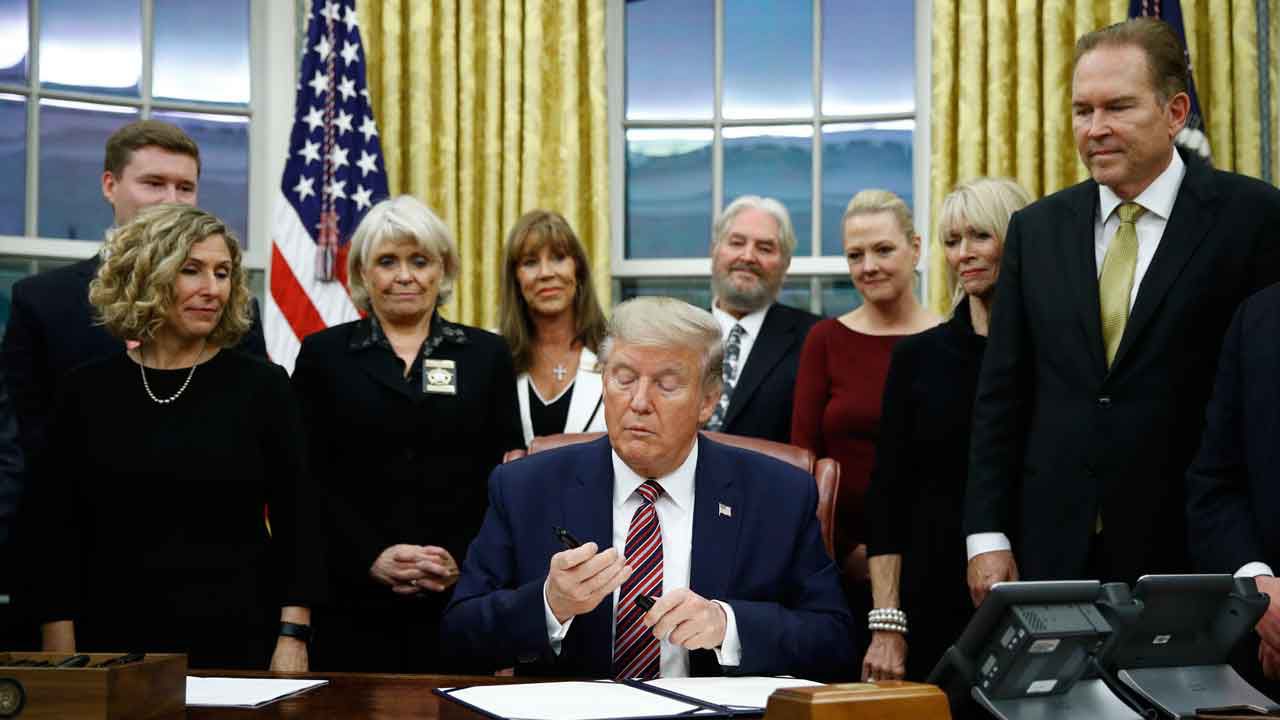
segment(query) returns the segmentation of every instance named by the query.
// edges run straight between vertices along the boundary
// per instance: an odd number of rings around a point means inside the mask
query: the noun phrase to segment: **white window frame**
[[[724,0],[715,0],[714,37],[714,107],[711,121],[659,122],[627,122],[625,118],[625,0],[609,0],[606,10],[606,46],[609,149],[611,244],[611,271],[613,278],[710,278],[710,258],[628,259],[625,255],[626,130],[635,127],[712,127],[715,133],[712,148],[712,215],[723,207],[723,152],[721,131],[722,127],[797,124],[796,119],[774,119],[726,120],[722,116],[724,36]],[[811,253],[793,257],[788,275],[812,277],[811,296],[817,304],[821,279],[848,278],[848,266],[841,256],[821,256],[821,127],[833,123],[851,123],[909,119],[916,121],[913,137],[913,215],[916,228],[921,233],[923,250],[918,268],[927,284],[928,222],[930,205],[931,33],[932,0],[915,0],[915,111],[909,113],[845,116],[822,115],[820,106],[822,74],[822,0],[813,0],[814,43],[812,77],[815,112],[812,122],[818,142],[814,142]],[[712,229],[707,227],[708,249]]]
[[[251,243],[244,262],[249,270],[267,272],[271,255],[271,212],[286,158],[296,83],[296,6],[276,0],[250,0],[250,102],[247,109],[212,108],[198,104],[155,100],[151,98],[155,0],[141,0],[143,70],[139,98],[119,98],[84,92],[51,91],[40,88],[38,43],[40,0],[29,0],[28,85],[19,92],[16,86],[0,85],[0,92],[21,94],[28,102],[25,234],[21,236],[0,235],[0,255],[16,258],[71,260],[85,259],[97,251],[100,244],[92,241],[46,238],[38,236],[39,180],[39,139],[36,118],[41,97],[139,108],[139,119],[150,117],[153,109],[249,117],[248,228]],[[98,182],[97,178],[84,178],[84,182]]]

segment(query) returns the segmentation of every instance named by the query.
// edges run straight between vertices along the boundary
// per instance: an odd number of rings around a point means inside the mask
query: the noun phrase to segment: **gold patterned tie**
[[[1111,366],[1121,341],[1129,314],[1129,301],[1133,287],[1138,245],[1135,223],[1146,209],[1135,203],[1127,202],[1119,205],[1120,226],[1110,243],[1105,255],[1099,281],[1102,331],[1106,354],[1107,367]]]

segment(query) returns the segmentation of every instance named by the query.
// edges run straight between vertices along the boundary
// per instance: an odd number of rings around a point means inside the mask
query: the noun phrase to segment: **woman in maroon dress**
[[[922,306],[913,291],[915,268],[920,256],[920,237],[914,232],[910,209],[899,197],[885,190],[864,190],[851,199],[843,218],[844,250],[853,282],[864,303],[843,316],[818,322],[809,333],[801,353],[792,418],[791,443],[812,450],[817,457],[834,457],[841,465],[836,527],[835,552],[854,614],[869,607],[863,501],[870,480],[879,425],[883,390],[894,345],[901,339],[939,324],[940,318]]]

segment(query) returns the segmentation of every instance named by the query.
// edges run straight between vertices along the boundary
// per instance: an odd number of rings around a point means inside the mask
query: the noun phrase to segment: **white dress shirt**
[[[655,480],[663,487],[663,493],[654,503],[660,523],[663,547],[663,595],[689,586],[694,504],[694,479],[698,455],[696,439],[685,461],[669,475]],[[613,545],[621,556],[625,556],[625,546],[633,515],[643,502],[635,490],[649,479],[636,474],[614,451],[612,455],[614,475],[613,504]],[[724,611],[726,616],[726,631],[721,647],[715,650],[717,661],[724,667],[738,666],[741,661],[741,647],[734,610],[726,603],[713,599]],[[660,677],[687,677],[689,673],[688,651],[663,639],[660,643]],[[544,583],[544,613],[549,640],[554,653],[558,652],[574,618],[560,624],[546,601],[546,587]],[[616,632],[616,610],[620,588],[613,592],[614,617],[610,627]],[[613,639],[611,634],[610,646],[612,654]]]
[[[1147,210],[1135,222],[1138,245],[1137,257],[1129,306],[1131,311],[1137,298],[1141,283],[1151,263],[1164,231],[1186,171],[1185,163],[1175,149],[1169,166],[1133,201]],[[1120,225],[1119,214],[1115,211],[1123,201],[1109,187],[1099,184],[1099,211],[1094,220],[1094,246],[1097,272],[1100,276],[1106,252]],[[966,548],[969,561],[983,553],[1011,549],[1011,541],[1002,531],[970,534],[966,539]]]
[[[717,303],[713,302],[712,307],[713,316],[719,324],[722,332],[722,340],[727,342],[730,333],[735,324],[741,325],[745,331],[740,338],[739,345],[739,353],[736,368],[735,385],[740,378],[755,341],[759,336],[766,315],[772,304],[738,319],[718,307]]]

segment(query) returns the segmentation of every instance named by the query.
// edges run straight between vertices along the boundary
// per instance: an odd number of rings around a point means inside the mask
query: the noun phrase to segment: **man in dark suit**
[[[787,209],[775,199],[749,195],[736,198],[721,214],[714,225],[714,240],[711,248],[713,301],[712,313],[721,327],[726,349],[723,393],[706,429],[789,443],[790,421],[799,356],[808,331],[820,319],[815,315],[776,302],[796,244],[796,240]]]
[[[1089,33],[1077,42],[1072,92],[1074,140],[1093,179],[1049,196],[1012,216],[975,404],[965,518],[971,595],[979,603],[993,582],[1018,578],[1039,580],[1090,577],[1131,582],[1144,573],[1185,572],[1189,567],[1185,538],[1183,476],[1195,450],[1218,351],[1229,319],[1243,297],[1280,277],[1276,228],[1280,226],[1280,192],[1262,182],[1214,169],[1174,147],[1188,114],[1185,56],[1175,33],[1161,21],[1143,17]]]
[[[88,360],[122,350],[121,342],[95,323],[93,310],[88,301],[88,285],[98,271],[99,255],[19,281],[13,287],[11,313],[2,349],[16,406],[21,444],[29,459],[46,445],[45,435],[60,376],[72,368]],[[104,197],[113,209],[115,226],[130,221],[142,207],[165,202],[197,204],[200,163],[198,146],[183,130],[157,120],[134,122],[117,130],[107,141],[101,185]],[[266,357],[265,343],[255,301],[253,326],[239,348]]]
[[[1186,476],[1189,543],[1197,571],[1254,576],[1259,590],[1271,597],[1269,608],[1257,627],[1257,636],[1245,645],[1236,666],[1274,698],[1280,690],[1280,582],[1273,571],[1280,566],[1280,420],[1280,284],[1273,285],[1246,300],[1237,311],[1225,337],[1200,449]]]
[[[617,306],[602,353],[607,438],[538,454],[495,469],[489,480],[490,505],[481,530],[470,548],[441,628],[443,649],[462,663],[484,671],[515,665],[518,672],[569,677],[640,677],[736,674],[791,674],[824,679],[852,674],[851,621],[834,566],[819,537],[814,480],[802,472],[766,456],[721,445],[698,434],[698,426],[709,417],[719,396],[722,356],[719,328],[708,313],[671,298],[645,297]],[[565,550],[552,531],[563,527],[586,544]],[[647,612],[637,597],[657,598]]]

